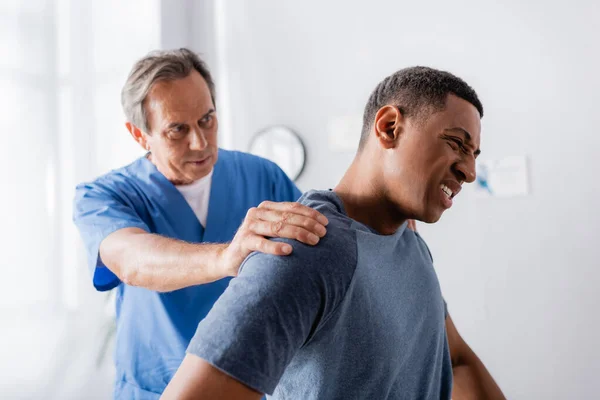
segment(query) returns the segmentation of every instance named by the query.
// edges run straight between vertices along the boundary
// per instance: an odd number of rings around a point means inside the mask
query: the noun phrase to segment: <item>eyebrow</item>
[[[166,128],[166,130],[168,130],[174,128],[178,126],[185,125],[185,123],[177,122],[173,122],[169,124],[168,124]],[[211,114],[215,112],[215,109],[213,108],[209,109],[200,119],[202,119]]]
[[[472,137],[470,133],[464,129],[459,127],[455,127],[453,128],[449,128],[444,130],[444,131],[449,132],[456,132],[464,134],[466,141],[472,143]],[[481,151],[482,150],[478,149],[474,151],[474,155],[477,156],[481,154]]]
[[[201,119],[215,112],[215,109],[213,108],[209,109],[201,118]]]
[[[184,125],[184,124],[177,122],[172,122],[174,123],[170,123],[166,128],[168,130],[174,128],[178,126]]]

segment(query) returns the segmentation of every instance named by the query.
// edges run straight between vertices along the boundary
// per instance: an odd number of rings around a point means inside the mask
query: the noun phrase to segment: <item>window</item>
[[[75,185],[131,161],[143,152],[127,134],[120,105],[120,89],[133,62],[160,44],[160,1],[137,0],[96,2],[73,0],[5,0],[0,2],[0,127],[0,168],[3,186],[0,192],[0,220],[2,228],[2,247],[0,291],[0,306],[4,319],[10,321],[0,334],[1,373],[0,394],[36,398],[82,398],[92,384],[110,394],[112,382],[101,381],[95,365],[102,338],[100,328],[111,317],[106,315],[103,295],[94,292],[87,269],[81,241],[71,219]]]

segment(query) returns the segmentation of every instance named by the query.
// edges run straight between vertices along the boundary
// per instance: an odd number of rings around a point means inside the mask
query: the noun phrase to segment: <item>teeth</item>
[[[442,184],[440,186],[442,190],[446,195],[449,198],[451,198],[452,194],[452,192],[446,185]]]

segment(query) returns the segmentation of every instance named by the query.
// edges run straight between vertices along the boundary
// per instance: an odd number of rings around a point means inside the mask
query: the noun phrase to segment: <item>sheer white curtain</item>
[[[3,327],[0,331],[0,392],[3,398],[27,399],[108,398],[110,394],[111,361],[97,365],[103,338],[102,326],[108,319],[104,296],[93,291],[84,261],[80,240],[71,220],[74,187],[77,182],[87,180],[130,161],[141,153],[124,128],[119,93],[129,68],[136,59],[160,45],[160,0],[101,1],[55,0],[2,0],[0,4],[0,166],[3,186],[0,190],[0,222],[2,226],[0,299]]]

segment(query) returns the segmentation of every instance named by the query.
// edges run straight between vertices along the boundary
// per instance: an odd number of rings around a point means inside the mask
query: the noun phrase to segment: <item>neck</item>
[[[407,219],[387,197],[379,166],[362,161],[369,159],[377,159],[359,153],[339,183],[333,190],[339,196],[349,217],[368,226],[383,235],[393,234]]]
[[[175,186],[187,185],[193,183],[194,181],[192,180],[178,179],[171,176],[168,172],[169,171],[163,171],[163,170],[160,165],[156,163],[153,159],[152,155],[149,151],[145,157],[150,161],[165,178]]]

